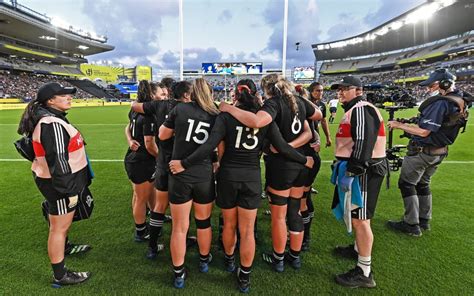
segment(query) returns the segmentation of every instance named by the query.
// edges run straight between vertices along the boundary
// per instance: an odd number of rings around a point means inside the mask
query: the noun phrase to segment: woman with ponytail
[[[190,155],[180,160],[174,160],[170,162],[170,167],[175,174],[181,173],[208,155],[218,146],[220,163],[219,171],[217,175],[217,198],[216,203],[222,210],[224,223],[222,239],[225,253],[225,270],[232,273],[235,269],[234,256],[237,239],[235,230],[239,228],[240,240],[240,267],[237,273],[240,292],[248,292],[250,288],[250,274],[255,252],[255,243],[254,226],[258,209],[261,199],[261,188],[260,155],[264,145],[264,141],[268,138],[273,145],[287,158],[292,161],[311,166],[312,162],[288,145],[279,132],[275,123],[260,129],[249,128],[227,113],[221,113],[217,118],[208,141]],[[238,82],[235,93],[236,103],[237,108],[251,112],[256,113],[260,107],[259,100],[256,96],[256,87],[253,81],[249,79],[245,79]],[[306,142],[311,137],[310,133],[306,133]]]
[[[172,219],[172,230],[170,246],[174,273],[174,288],[183,288],[186,276],[184,264],[186,249],[186,237],[189,227],[189,216],[193,205],[197,232],[197,238],[200,256],[199,271],[204,273],[208,272],[212,257],[210,251],[212,236],[211,223],[210,219],[215,193],[213,174],[213,167],[210,153],[207,156],[191,166],[185,172],[169,176],[169,200]],[[164,141],[174,136],[172,159],[182,159],[188,156],[208,140],[210,131],[219,112],[213,101],[212,88],[204,79],[199,78],[194,81],[191,94],[191,102],[178,104],[172,109],[167,118],[159,130],[159,141]]]
[[[90,272],[76,272],[68,270],[65,266],[64,260],[66,239],[68,231],[72,222],[79,198],[86,191],[90,194],[87,187],[90,183],[91,177],[89,173],[83,138],[77,129],[69,123],[66,117],[66,112],[71,108],[72,96],[77,90],[72,87],[65,87],[57,83],[47,83],[40,87],[36,97],[27,106],[22,116],[18,129],[18,133],[32,138],[35,157],[32,164],[32,169],[35,182],[38,188],[47,201],[49,222],[48,253],[53,271],[53,287],[57,287],[82,283],[90,277]]]
[[[307,171],[303,165],[288,160],[280,153],[270,153],[266,165],[267,189],[270,203],[272,222],[272,232],[273,252],[269,254],[263,254],[263,260],[271,265],[276,272],[284,272],[284,258],[294,269],[299,269],[301,265],[299,255],[303,237],[303,220],[299,213],[301,197],[303,196],[303,187]],[[221,111],[228,112],[239,121],[251,128],[261,128],[274,121],[278,127],[284,139],[304,155],[302,146],[310,140],[301,141],[300,135],[304,132],[305,128],[310,129],[306,119],[317,120],[321,118],[321,113],[315,106],[308,101],[300,98],[294,94],[294,88],[291,82],[276,74],[271,74],[262,78],[261,85],[267,99],[261,109],[255,114],[221,102]],[[287,238],[287,226],[286,221],[288,213],[288,227],[290,235],[290,250],[285,254],[285,250]]]
[[[127,136],[130,136],[130,141],[136,144],[136,149],[133,149],[131,144],[127,151],[124,161],[125,167],[128,177],[132,184],[133,188],[132,209],[135,226],[134,240],[137,242],[145,242],[149,237],[148,228],[146,224],[146,211],[147,203],[152,209],[154,202],[154,188],[153,186],[156,158],[158,150],[155,140],[155,123],[153,117],[147,117],[142,114],[133,111],[129,111],[129,122],[126,131]],[[137,101],[141,103],[151,101],[152,95],[150,85],[145,79],[139,82]]]

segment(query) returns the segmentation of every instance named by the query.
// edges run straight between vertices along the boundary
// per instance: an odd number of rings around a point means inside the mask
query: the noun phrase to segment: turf
[[[382,189],[375,217],[372,222],[375,239],[373,254],[373,267],[377,288],[370,290],[350,290],[334,284],[334,275],[354,267],[354,262],[333,257],[330,252],[335,245],[350,243],[353,238],[347,235],[343,225],[335,220],[330,210],[333,186],[329,183],[330,168],[328,162],[324,163],[315,184],[320,193],[313,197],[316,209],[311,234],[312,238],[311,251],[302,254],[303,268],[297,272],[288,267],[284,274],[275,274],[261,261],[260,253],[271,249],[269,216],[262,215],[269,205],[264,201],[258,216],[259,221],[257,253],[253,268],[251,293],[255,295],[328,294],[419,295],[427,294],[450,295],[471,295],[474,290],[474,219],[472,171],[474,167],[474,129],[469,125],[466,133],[461,135],[451,148],[447,161],[472,161],[468,163],[443,163],[433,178],[432,189],[434,193],[432,229],[420,238],[409,237],[389,231],[385,226],[386,220],[400,218],[403,211],[402,201],[396,185],[398,172],[392,173],[392,187],[388,190]],[[46,250],[47,226],[41,214],[40,204],[43,199],[33,182],[28,162],[4,160],[20,158],[11,143],[20,136],[15,133],[21,110],[0,111],[0,223],[1,227],[0,246],[1,259],[0,294],[55,294],[59,293],[82,294],[173,294],[178,292],[170,286],[172,278],[169,245],[170,224],[165,226],[164,238],[166,249],[155,262],[144,258],[146,245],[132,242],[133,224],[130,206],[131,187],[127,179],[122,162],[92,162],[96,177],[91,188],[96,205],[92,219],[73,224],[69,236],[74,242],[91,244],[94,248],[87,254],[67,258],[68,267],[81,271],[87,270],[93,273],[91,280],[80,286],[63,288],[58,291],[50,287],[51,272]],[[127,119],[128,107],[107,107],[75,108],[68,117],[82,132],[87,143],[87,150],[92,160],[122,160],[127,147],[123,132]],[[187,295],[204,294],[216,295],[237,294],[234,276],[223,271],[223,255],[214,244],[212,251],[215,259],[208,274],[198,273],[198,253],[196,249],[188,250],[186,262],[189,274],[185,289],[178,293]],[[333,148],[322,148],[321,157],[327,162],[333,159]],[[397,117],[413,115],[414,109],[396,113]],[[216,226],[218,213],[216,208],[211,222]],[[395,141],[403,144],[407,139],[399,139],[396,132]],[[333,136],[337,127],[334,123],[331,127]]]

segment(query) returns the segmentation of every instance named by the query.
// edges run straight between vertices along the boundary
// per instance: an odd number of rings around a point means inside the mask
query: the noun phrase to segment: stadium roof
[[[29,9],[19,4],[15,7],[0,0],[0,36],[4,36],[26,42],[32,44],[36,44],[48,48],[61,51],[72,54],[78,54],[86,56],[108,51],[113,50],[113,46],[105,44],[107,38],[86,32],[71,30],[59,26],[53,25],[54,21],[43,15]]]
[[[316,44],[312,45],[315,56],[318,61],[326,60],[339,59],[362,56],[386,52],[417,46],[474,30],[474,4],[472,0],[436,0],[426,2],[387,22],[365,33],[344,39],[331,42]]]

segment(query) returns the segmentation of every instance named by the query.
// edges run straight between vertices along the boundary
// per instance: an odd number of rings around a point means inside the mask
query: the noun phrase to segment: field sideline
[[[159,255],[157,261],[149,261],[144,256],[146,245],[133,242],[132,237],[134,227],[130,206],[131,186],[126,176],[122,162],[127,146],[123,132],[127,119],[128,106],[73,108],[67,118],[81,130],[84,136],[96,176],[91,189],[95,199],[95,209],[91,220],[77,223],[71,227],[70,237],[73,242],[92,244],[93,249],[87,254],[67,258],[66,263],[71,269],[94,273],[89,282],[76,287],[66,287],[58,291],[51,288],[51,269],[46,251],[47,226],[42,216],[40,204],[43,199],[33,182],[29,163],[20,159],[12,144],[17,138],[16,129],[21,113],[20,109],[0,111],[0,221],[1,228],[0,245],[0,294],[53,294],[62,293],[86,295],[99,294],[149,294],[155,292],[166,295],[178,293],[171,284],[172,277],[169,250],[170,225],[164,226],[165,251]],[[251,293],[255,295],[322,294],[425,295],[471,295],[474,290],[474,207],[472,201],[474,189],[473,173],[474,167],[474,127],[472,118],[465,134],[460,134],[456,143],[451,148],[446,162],[441,165],[432,182],[433,200],[432,232],[424,232],[422,238],[414,238],[389,231],[385,225],[387,220],[400,218],[403,212],[402,200],[396,185],[399,172],[391,172],[392,187],[388,190],[382,189],[375,217],[372,222],[375,239],[372,261],[377,288],[370,290],[350,290],[334,284],[334,275],[352,268],[355,262],[333,257],[331,251],[335,245],[351,243],[352,238],[346,234],[344,226],[335,220],[330,210],[333,188],[329,181],[330,172],[329,163],[333,158],[333,148],[322,148],[321,157],[324,162],[315,184],[320,194],[312,196],[316,209],[311,234],[312,238],[311,251],[302,254],[303,268],[297,272],[288,267],[283,274],[274,273],[261,261],[261,252],[271,250],[270,218],[262,213],[268,206],[264,200],[259,215],[257,251],[251,278]],[[178,292],[183,295],[207,294],[212,295],[238,294],[234,276],[223,271],[223,255],[214,244],[212,250],[214,258],[208,274],[198,273],[198,253],[196,248],[188,251],[186,264],[189,274],[185,289]],[[218,212],[216,207],[212,219],[214,234],[217,234]],[[414,109],[397,112],[396,117],[407,117],[415,114]],[[398,138],[397,132],[394,138],[397,143],[404,144],[407,140]],[[338,125],[332,124],[331,131],[333,136]],[[191,232],[195,233],[193,223]]]

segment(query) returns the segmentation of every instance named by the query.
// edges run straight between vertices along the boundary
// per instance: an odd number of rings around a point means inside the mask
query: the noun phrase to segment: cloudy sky
[[[179,70],[179,43],[178,0],[18,0],[19,3],[49,16],[57,17],[76,27],[107,35],[109,39],[108,43],[115,46],[115,51],[88,57],[89,61],[107,60],[127,66],[144,65],[151,65],[154,69]],[[184,68],[191,70],[200,68],[202,62],[234,61],[249,62],[263,62],[265,69],[281,69],[284,0],[183,0],[184,28]],[[289,0],[287,67],[311,65],[315,62],[310,45],[319,42],[336,40],[364,32],[426,1],[424,0]],[[300,49],[296,50],[295,42],[301,42]]]

